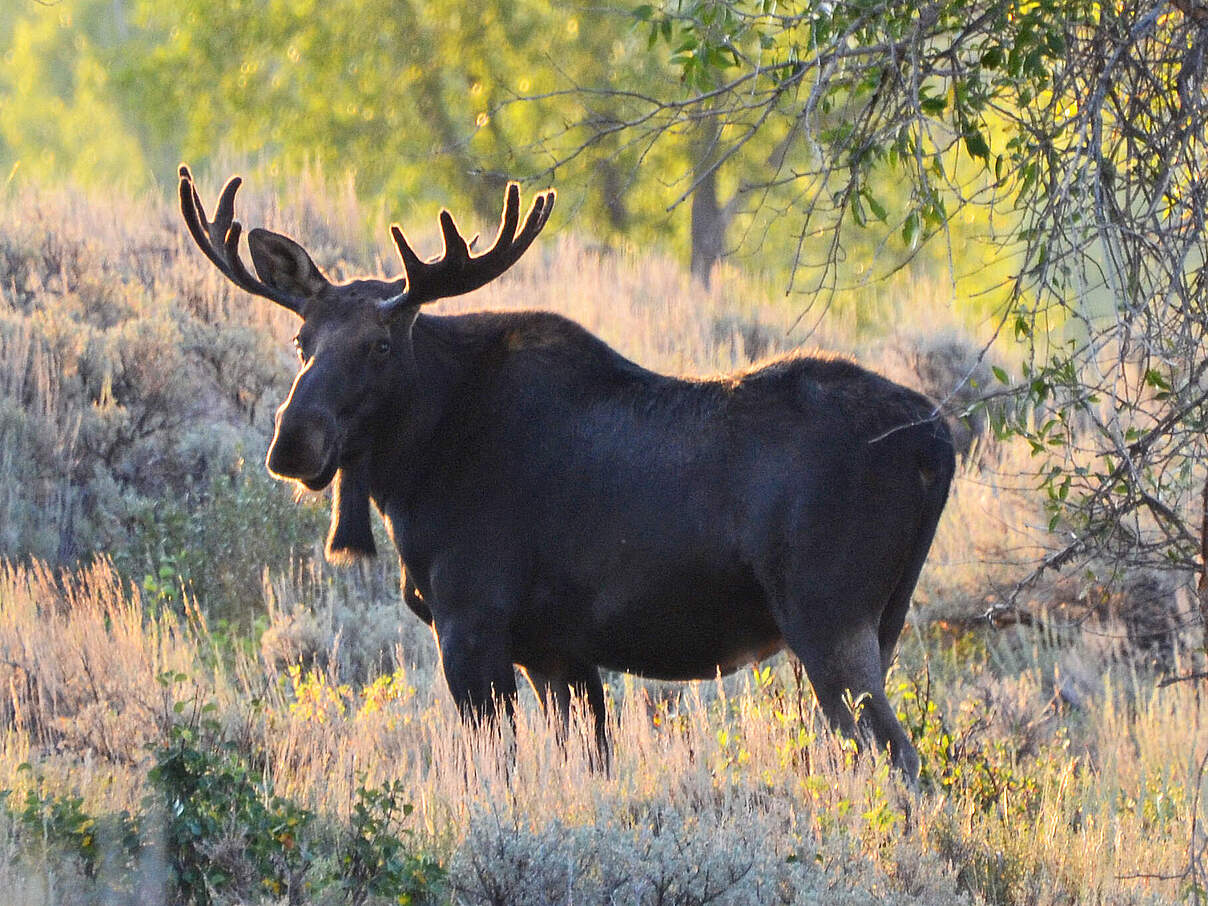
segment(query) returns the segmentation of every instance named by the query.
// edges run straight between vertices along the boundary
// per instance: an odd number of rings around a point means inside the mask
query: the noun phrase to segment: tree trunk
[[[717,169],[710,169],[700,180],[692,196],[691,211],[691,271],[707,288],[710,284],[712,271],[725,254],[727,233],[731,214],[729,207],[720,205],[717,196]]]
[[[624,233],[628,224],[629,218],[626,204],[624,184],[618,168],[613,161],[604,160],[600,164],[602,201],[608,217],[610,227],[619,233]]]

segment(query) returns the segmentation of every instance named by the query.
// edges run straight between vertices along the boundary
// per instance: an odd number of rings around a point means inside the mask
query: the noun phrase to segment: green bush
[[[152,602],[176,604],[183,588],[203,603],[211,614],[246,624],[248,615],[263,609],[263,573],[266,568],[282,570],[296,557],[304,556],[323,541],[328,516],[325,503],[319,499],[295,501],[289,488],[270,478],[258,465],[249,465],[239,457],[225,471],[211,476],[207,487],[191,488],[181,497],[145,502],[134,515],[130,544],[114,552],[114,564],[123,575],[137,582]]]
[[[129,881],[137,866],[140,844],[138,821],[126,811],[100,817],[94,816],[84,810],[82,796],[52,793],[40,788],[30,788],[20,800],[9,790],[0,791],[7,802],[9,813],[26,833],[42,843],[45,858],[55,861],[68,860],[75,863],[87,880],[101,886],[102,899],[129,889]]]
[[[73,868],[89,902],[142,902],[147,898],[180,904],[246,903],[260,901],[370,903],[414,904],[432,902],[443,893],[444,871],[438,861],[418,850],[400,824],[413,810],[397,780],[375,789],[361,784],[348,823],[321,823],[315,814],[273,791],[266,778],[231,747],[197,743],[195,726],[177,726],[174,741],[155,750],[142,814],[123,812],[99,816],[87,812],[82,796],[49,792],[42,777],[21,798],[9,790],[0,791],[10,818],[18,825],[23,850],[45,864]]]
[[[340,895],[343,901],[358,906],[377,896],[397,904],[423,903],[428,896],[442,887],[445,872],[437,861],[407,846],[400,834],[409,835],[406,830],[396,831],[396,825],[413,813],[413,805],[403,801],[405,789],[400,781],[391,781],[379,788],[358,786],[349,825],[339,833],[334,870],[320,881],[324,889]]]
[[[148,796],[148,806],[160,812],[165,860],[169,868],[169,886],[174,902],[209,905],[217,893],[286,895],[294,903],[313,858],[302,840],[315,816],[290,800],[273,793],[263,777],[232,752],[202,751],[182,736],[173,744],[158,750],[148,778],[154,792]]]

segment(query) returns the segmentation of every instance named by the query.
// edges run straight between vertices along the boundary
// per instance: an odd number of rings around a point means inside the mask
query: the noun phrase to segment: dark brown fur
[[[376,547],[370,524],[370,507],[368,461],[363,461],[338,470],[333,483],[331,521],[325,549],[326,558],[333,563],[346,564],[365,556],[376,556]]]

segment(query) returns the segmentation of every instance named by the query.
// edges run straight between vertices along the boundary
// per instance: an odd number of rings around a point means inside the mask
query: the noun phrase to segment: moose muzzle
[[[337,449],[335,425],[330,415],[322,410],[312,408],[297,413],[290,406],[283,406],[277,413],[275,434],[268,451],[266,466],[274,475],[300,481],[312,490],[318,490],[330,483],[337,469]]]

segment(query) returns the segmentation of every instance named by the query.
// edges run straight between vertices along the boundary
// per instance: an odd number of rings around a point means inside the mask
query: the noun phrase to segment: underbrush
[[[1077,706],[1062,697],[1059,663],[1077,645],[1024,626],[976,638],[910,629],[888,688],[923,757],[919,792],[908,791],[881,757],[862,756],[823,729],[806,683],[785,657],[711,684],[649,684],[618,676],[608,687],[615,755],[608,775],[589,768],[589,724],[577,710],[571,742],[564,747],[531,698],[521,707],[515,731],[473,733],[461,724],[437,674],[405,656],[427,644],[418,623],[404,630],[393,662],[362,681],[341,679],[338,651],[309,665],[279,665],[234,631],[215,632],[194,608],[150,614],[138,592],[102,563],[76,576],[10,566],[0,580],[0,661],[8,675],[7,728],[0,743],[0,786],[8,791],[0,829],[0,871],[29,902],[104,902],[813,903],[1070,903],[1194,902],[1199,890],[1205,808],[1203,705],[1187,683],[1160,688],[1152,675],[1123,660],[1105,660]]]
[[[319,903],[428,902],[443,898],[445,870],[413,844],[406,820],[414,807],[402,800],[398,782],[375,789],[359,786],[351,813],[343,819],[327,820],[277,793],[233,745],[197,744],[189,727],[176,727],[173,740],[149,753],[145,792],[138,809],[92,815],[84,807],[84,796],[55,792],[39,774],[20,800],[6,789],[8,830],[17,847],[7,869],[26,873],[26,881],[49,902],[245,903],[263,900]],[[17,770],[33,772],[28,763]]]

